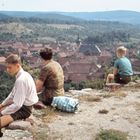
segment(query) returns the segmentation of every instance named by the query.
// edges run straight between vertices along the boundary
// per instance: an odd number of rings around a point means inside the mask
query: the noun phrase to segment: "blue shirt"
[[[114,66],[116,69],[117,67],[118,72],[120,75],[129,76],[133,75],[133,73],[132,66],[130,60],[126,57],[121,57],[123,58],[119,58],[115,61]]]

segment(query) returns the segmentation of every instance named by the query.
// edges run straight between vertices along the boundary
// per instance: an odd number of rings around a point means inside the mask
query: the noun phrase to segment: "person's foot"
[[[0,130],[0,137],[4,136],[3,135],[3,134]]]
[[[36,109],[45,109],[47,107],[40,101],[39,101],[34,105],[32,106]]]

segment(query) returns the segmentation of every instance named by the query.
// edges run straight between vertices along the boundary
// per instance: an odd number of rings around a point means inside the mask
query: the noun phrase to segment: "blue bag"
[[[61,96],[57,96],[59,97],[54,97],[51,105],[56,108],[62,111],[74,113],[78,108],[78,103],[79,105],[78,99],[74,99],[69,97]]]

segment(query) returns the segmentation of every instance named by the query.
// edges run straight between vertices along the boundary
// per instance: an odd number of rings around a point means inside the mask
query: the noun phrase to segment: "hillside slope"
[[[14,130],[3,130],[5,136],[0,140],[15,140],[15,136],[18,139],[23,140],[27,138],[30,140],[46,140],[46,138],[50,140],[59,140],[57,139],[66,140],[95,140],[96,136],[102,129],[106,130],[110,129],[114,129],[122,132],[127,134],[128,140],[140,140],[140,117],[139,119],[140,113],[140,105],[139,98],[140,100],[139,90],[140,84],[134,85],[129,84],[128,87],[124,87],[114,92],[109,92],[105,90],[100,90],[84,89],[80,91],[74,90],[69,91],[66,95],[74,98],[78,98],[80,102],[79,109],[75,114],[71,114],[58,111],[54,111],[52,108],[48,113],[48,109],[38,111],[34,111],[34,115],[37,117],[36,119],[41,121],[42,123],[35,127],[32,127],[32,131]],[[98,113],[105,109],[106,113]]]
[[[136,24],[140,24],[140,12],[130,11],[106,11],[102,12],[75,12],[69,13],[71,12],[63,13],[61,14],[77,18],[81,18],[81,19],[93,21],[93,20],[96,21],[96,20],[99,21],[116,21],[124,23]]]

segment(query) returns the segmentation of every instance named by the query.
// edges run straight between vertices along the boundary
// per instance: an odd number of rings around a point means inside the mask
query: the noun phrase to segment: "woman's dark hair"
[[[51,60],[53,55],[52,49],[50,48],[46,48],[41,50],[40,51],[40,55],[42,59],[47,60]]]

